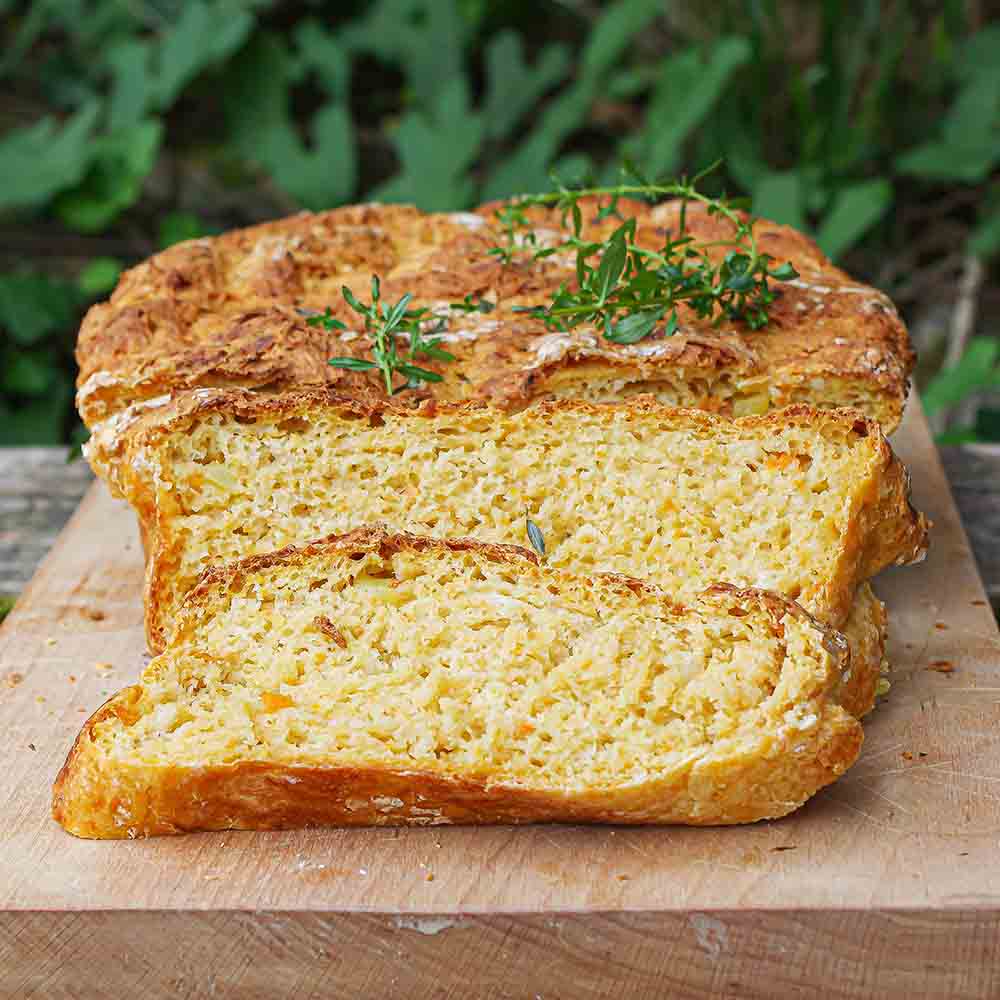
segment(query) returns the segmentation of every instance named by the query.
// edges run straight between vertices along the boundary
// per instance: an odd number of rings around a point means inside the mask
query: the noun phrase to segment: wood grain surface
[[[730,829],[644,829],[568,827],[320,830],[267,834],[233,832],[134,842],[90,843],[68,837],[48,817],[50,783],[83,719],[116,689],[134,679],[144,661],[141,631],[141,555],[130,513],[94,486],[0,632],[0,739],[6,764],[0,783],[4,822],[0,840],[0,997],[168,996],[607,997],[686,996],[997,996],[1000,985],[1000,640],[943,474],[920,413],[913,408],[894,444],[913,472],[915,502],[936,521],[927,563],[889,572],[875,583],[890,609],[893,689],[867,723],[863,758],[843,779],[786,820]]]

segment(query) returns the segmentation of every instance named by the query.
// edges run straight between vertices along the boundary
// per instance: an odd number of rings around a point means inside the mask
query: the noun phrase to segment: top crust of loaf
[[[821,626],[794,603],[758,590],[714,586],[687,607],[675,606],[658,588],[616,574],[577,577],[546,568],[528,551],[466,539],[438,540],[372,527],[210,570],[188,598],[170,649],[147,667],[142,685],[119,692],[86,723],[54,785],[53,815],[69,832],[88,837],[127,837],[210,829],[408,823],[572,821],[630,823],[736,823],[783,815],[844,772],[858,755],[862,727],[836,701],[847,648],[842,636]],[[276,617],[313,614],[310,598],[316,583],[319,606],[330,607],[331,593],[351,592],[372,562],[385,567],[402,554],[400,583],[444,573],[460,588],[474,579],[489,588],[504,580],[531,596],[539,615],[586,608],[611,629],[597,661],[632,676],[634,648],[626,630],[640,609],[679,660],[647,649],[654,672],[680,668],[685,641],[723,644],[694,671],[718,670],[731,723],[719,731],[696,724],[696,743],[672,742],[659,722],[641,723],[660,757],[634,757],[640,741],[621,733],[622,749],[594,769],[590,747],[566,770],[556,759],[509,766],[486,743],[456,763],[426,748],[419,712],[438,725],[445,710],[435,697],[425,702],[413,721],[417,749],[374,753],[327,728],[364,723],[352,715],[329,716],[320,711],[310,725],[319,742],[301,752],[302,728],[291,745],[279,729],[264,742],[203,741],[201,726],[172,740],[173,722],[160,714],[159,706],[192,707],[205,687],[212,712],[236,691],[235,712],[299,711],[292,699],[271,693],[276,705],[261,705],[276,680],[269,654],[225,678],[217,670],[231,650],[215,646],[237,620],[244,629],[266,628],[267,614],[248,594],[269,599],[289,587]],[[316,699],[316,689],[297,695],[311,680],[353,669],[347,691],[369,670],[365,640],[351,653],[346,641],[302,650],[310,676],[292,675],[283,690],[298,697],[303,710]],[[508,668],[528,683],[564,668],[569,652],[546,648],[551,658],[528,676],[519,656],[484,667],[474,651],[441,669],[469,672],[469,683],[502,682]],[[752,681],[727,661],[733,629],[767,656],[768,673]],[[228,713],[213,716],[231,737],[243,723]],[[647,703],[681,708],[668,686]],[[390,655],[386,684],[397,670],[419,670]],[[435,653],[417,652],[425,669],[438,669]],[[391,613],[375,627],[388,644]],[[687,633],[701,622],[710,632],[700,641]],[[518,717],[497,722],[522,736]],[[729,686],[745,682],[758,690],[745,695]],[[126,730],[142,722],[134,748]],[[350,704],[331,692],[329,706]],[[551,696],[579,703],[581,694]],[[432,634],[452,634],[447,623]],[[590,733],[586,719],[574,731]],[[626,695],[615,687],[613,705]]]
[[[448,324],[442,339],[457,361],[439,366],[445,380],[418,393],[442,399],[487,399],[504,408],[518,408],[539,397],[571,394],[602,401],[653,390],[663,402],[737,415],[795,402],[859,407],[891,431],[900,419],[914,358],[906,331],[890,300],[877,290],[856,283],[828,261],[813,242],[791,228],[760,220],[755,230],[760,248],[779,261],[792,260],[801,278],[774,285],[779,292],[767,329],[755,332],[738,322],[713,323],[682,308],[680,330],[670,339],[657,334],[634,345],[614,345],[587,328],[556,334],[515,308],[545,302],[563,280],[573,281],[573,263],[566,254],[504,267],[486,251],[498,241],[493,214],[498,205],[489,203],[471,213],[425,214],[408,205],[355,205],[317,214],[306,213],[251,228],[176,245],[124,274],[109,302],[93,306],[83,322],[78,343],[78,409],[90,428],[130,405],[180,389],[235,386],[279,391],[327,384],[348,395],[383,394],[377,378],[328,366],[329,357],[364,355],[369,346],[339,292],[344,283],[366,300],[372,273],[380,275],[387,301],[412,292],[415,305],[433,308]],[[622,201],[622,210],[638,218],[638,243],[655,247],[678,222],[678,202],[656,206]],[[731,235],[728,222],[689,205],[687,226],[696,239],[712,241]],[[540,246],[555,241],[563,224],[558,210],[537,208],[530,212]],[[349,326],[343,333],[309,325],[302,311],[327,309]],[[605,238],[617,221],[597,221],[594,203],[584,206],[587,237]],[[489,314],[448,309],[468,295],[498,303]]]

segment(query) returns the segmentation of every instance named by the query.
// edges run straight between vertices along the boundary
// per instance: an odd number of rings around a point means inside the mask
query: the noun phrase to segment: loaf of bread
[[[845,626],[857,586],[888,565],[918,559],[926,542],[926,520],[908,505],[906,476],[876,423],[857,414],[798,407],[774,415],[727,420],[698,411],[668,409],[648,399],[620,405],[554,400],[512,414],[477,404],[429,405],[417,410],[340,399],[324,391],[272,396],[229,390],[204,392],[151,412],[111,438],[106,432],[91,441],[91,458],[140,514],[147,553],[147,630],[151,649],[162,650],[178,605],[204,568],[375,522],[422,534],[528,545],[527,520],[540,531],[548,565],[577,573],[616,572],[650,580],[681,601],[718,582],[775,590],[802,603],[806,610],[836,629]],[[858,630],[870,630],[881,610],[872,597],[860,612]]]
[[[167,649],[150,663],[138,685],[119,692],[87,722],[54,785],[53,815],[71,833],[87,838],[116,838],[235,828],[267,829],[317,825],[569,822],[727,824],[783,816],[844,772],[860,752],[862,726],[836,702],[844,671],[844,641],[791,602],[759,591],[716,586],[680,607],[656,587],[620,575],[575,576],[544,566],[525,550],[470,541],[443,541],[370,529],[210,570],[189,595]]]
[[[788,227],[761,220],[754,228],[758,245],[778,262],[792,261],[800,276],[789,282],[772,282],[777,294],[766,329],[754,331],[740,321],[701,318],[682,306],[678,331],[671,337],[662,330],[633,345],[613,344],[589,326],[555,333],[519,309],[548,302],[562,281],[575,282],[574,255],[562,252],[535,262],[525,253],[506,266],[488,251],[504,241],[492,203],[473,212],[429,215],[403,205],[360,205],[294,217],[172,247],[124,274],[110,301],[93,306],[79,331],[78,409],[90,429],[133,405],[151,405],[170,393],[202,387],[239,387],[275,392],[328,385],[345,395],[385,394],[377,376],[329,366],[330,357],[370,357],[371,342],[340,293],[343,284],[367,302],[372,274],[381,275],[384,298],[393,302],[408,293],[447,326],[439,335],[455,362],[420,361],[444,377],[416,392],[442,400],[481,399],[511,410],[538,398],[567,396],[597,401],[619,400],[648,392],[665,404],[700,407],[726,415],[759,414],[792,403],[857,407],[892,431],[900,419],[914,358],[903,323],[885,294],[857,282],[830,263],[810,239]],[[649,205],[621,200],[620,213],[637,218],[636,243],[653,250],[662,246],[666,233],[679,231],[679,203]],[[717,244],[709,253],[724,256],[733,233],[727,221],[689,204],[686,229],[696,241]],[[559,209],[529,211],[535,247],[554,246],[566,235]],[[620,220],[598,217],[596,202],[583,202],[585,239],[605,240]],[[309,323],[309,314],[329,309],[347,328],[330,331]],[[483,310],[463,307],[466,296]]]

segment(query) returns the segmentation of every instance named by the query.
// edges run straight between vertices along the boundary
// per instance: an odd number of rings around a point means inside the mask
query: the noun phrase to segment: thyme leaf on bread
[[[453,355],[439,347],[440,338],[426,335],[422,325],[432,316],[427,308],[408,309],[413,294],[407,292],[393,305],[382,300],[379,276],[372,276],[371,303],[367,305],[360,301],[347,286],[342,286],[342,294],[349,307],[364,319],[365,329],[372,342],[372,360],[350,357],[336,357],[328,360],[331,366],[354,371],[377,370],[381,373],[387,393],[391,395],[407,388],[415,388],[425,382],[441,382],[443,377],[438,373],[413,364],[417,358],[424,357],[440,361],[453,361]],[[311,325],[320,325],[329,330],[343,330],[347,325],[333,317],[328,306],[324,314],[310,317],[306,321]],[[405,354],[401,354],[398,339],[401,334],[406,336],[408,344]],[[407,380],[399,385],[394,384],[398,374]]]
[[[540,556],[544,558],[546,553],[544,538],[542,532],[526,512],[525,519],[527,536],[532,546]]]
[[[611,186],[572,189],[559,183],[553,192],[518,196],[495,213],[505,241],[489,251],[508,266],[520,252],[529,252],[533,262],[567,249],[575,252],[576,285],[563,282],[547,304],[517,309],[543,321],[550,330],[566,331],[585,323],[596,325],[608,341],[621,344],[635,344],[659,328],[669,337],[679,327],[678,305],[683,302],[700,318],[731,319],[744,322],[755,331],[768,324],[768,308],[777,296],[769,281],[788,281],[798,276],[790,262],[774,266],[774,258],[758,249],[751,219],[725,200],[702,195],[696,185],[715,165],[693,179],[651,184],[628,167],[635,181]],[[661,248],[654,251],[636,245],[636,218],[622,218],[618,203],[623,196],[655,201],[667,197],[681,199],[678,232],[667,235]],[[553,206],[561,209],[564,226],[571,226],[571,235],[558,245],[539,249],[526,209],[533,206]],[[686,227],[688,202],[702,203],[710,215],[724,217],[735,230],[731,239],[709,243],[697,242]],[[581,198],[608,199],[598,212],[597,219],[618,218],[621,223],[604,242],[584,239]],[[713,261],[708,249],[721,245],[729,248],[720,261]]]

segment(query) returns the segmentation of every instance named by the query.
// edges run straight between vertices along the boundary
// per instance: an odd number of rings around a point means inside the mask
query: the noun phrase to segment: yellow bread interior
[[[524,818],[576,818],[616,821],[736,822],[786,813],[848,766],[860,745],[859,725],[834,701],[844,668],[845,642],[791,603],[760,592],[717,587],[682,608],[640,582],[616,577],[573,577],[541,566],[509,547],[435,541],[372,531],[269,556],[210,574],[188,598],[169,648],[149,664],[138,687],[117,697],[85,729],[57,784],[55,814],[69,829],[86,836],[119,836],[206,827],[364,821],[372,802],[352,808],[335,781],[312,813],[295,813],[296,774],[308,785],[310,768],[418,774],[493,788],[547,793]],[[255,804],[247,788],[213,807],[211,783],[185,799],[184,781],[263,764],[288,768],[261,793],[292,801],[276,822],[268,800]],[[448,821],[448,796],[440,791],[406,811],[384,810],[384,822]],[[733,776],[765,759],[776,786],[741,785]],[[471,819],[499,818],[483,802]]]
[[[552,403],[511,415],[480,406],[443,408],[427,413],[356,408],[283,398],[272,409],[254,402],[247,413],[229,407],[213,408],[144,437],[128,463],[123,491],[138,509],[148,541],[148,630],[153,648],[160,648],[180,601],[204,568],[371,523],[442,537],[473,536],[488,542],[528,545],[527,518],[540,529],[548,565],[580,573],[617,572],[650,580],[684,601],[715,582],[771,589],[792,598],[835,628],[844,625],[858,583],[891,563],[911,560],[922,552],[927,525],[906,502],[906,477],[874,422],[805,409],[771,417],[731,421],[648,403],[637,406]]]

